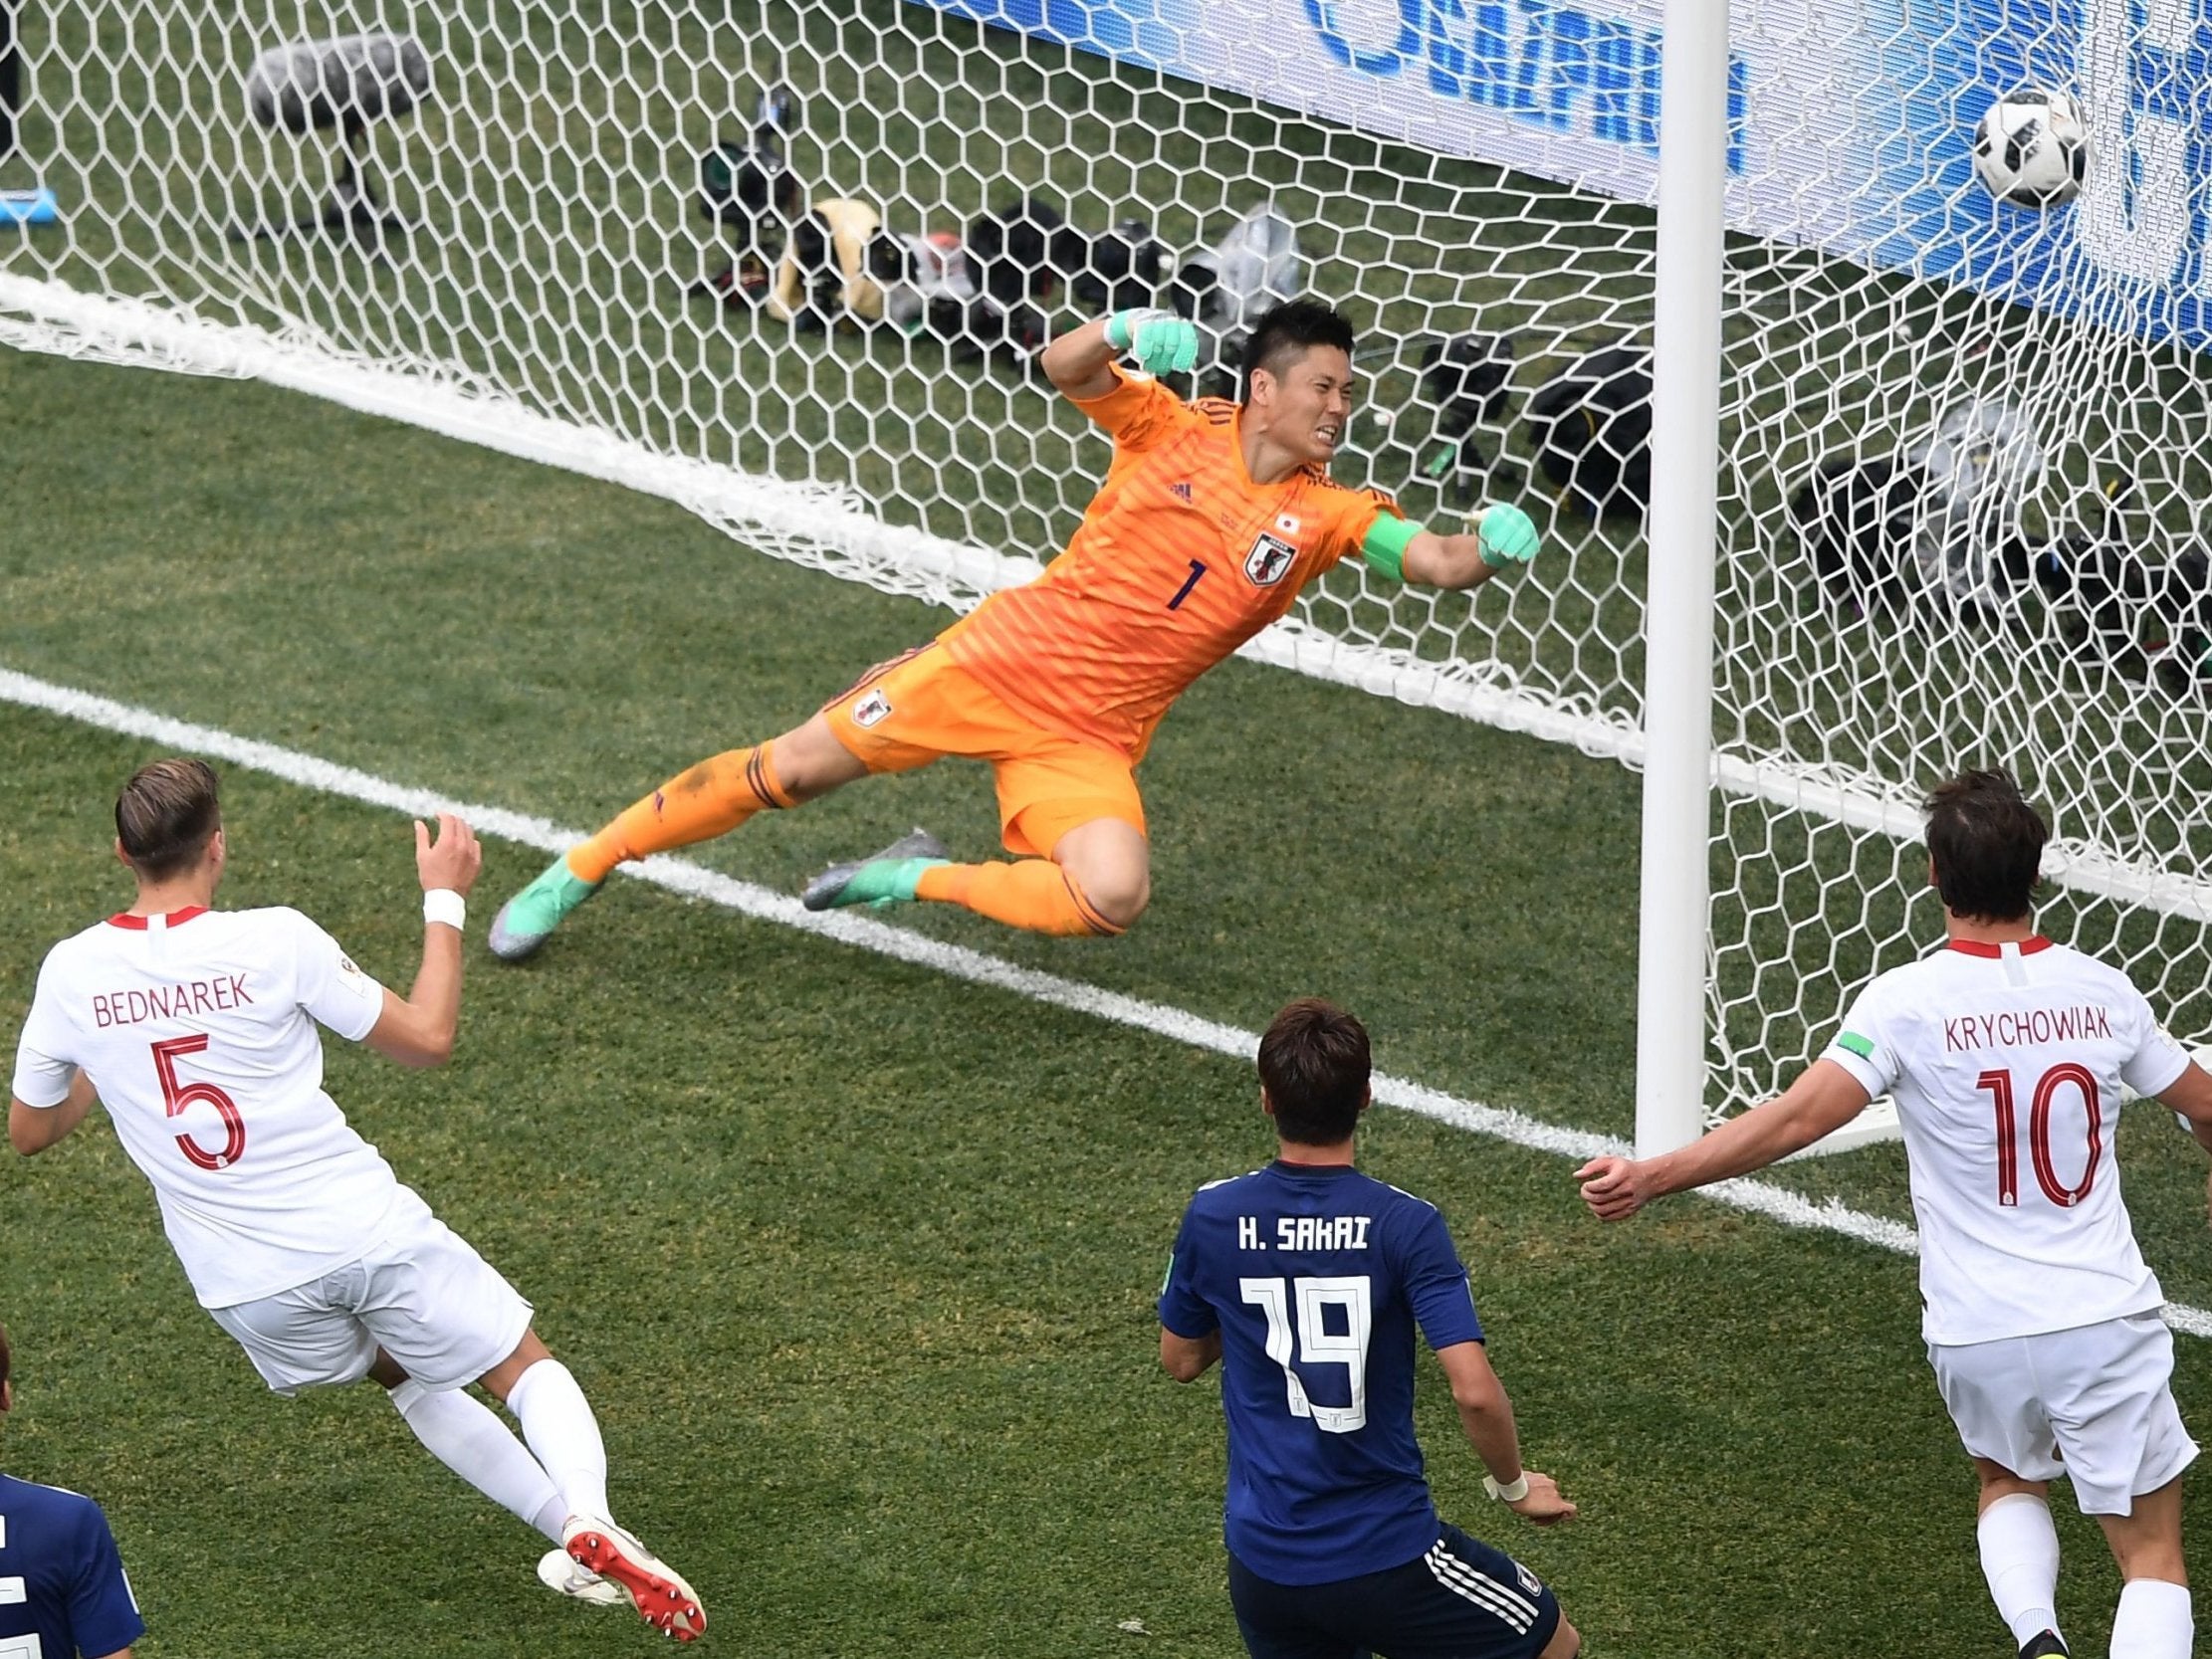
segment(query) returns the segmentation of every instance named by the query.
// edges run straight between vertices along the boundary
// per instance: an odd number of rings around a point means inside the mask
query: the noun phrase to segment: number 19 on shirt
[[[1368,1350],[1372,1327],[1371,1279],[1361,1276],[1279,1278],[1245,1277],[1238,1280],[1242,1302],[1260,1307],[1267,1324],[1266,1353],[1284,1369],[1290,1414],[1311,1419],[1319,1430],[1332,1433],[1352,1433],[1367,1425],[1366,1388]],[[1299,1364],[1342,1364],[1349,1372],[1349,1405],[1341,1406],[1311,1404],[1293,1362],[1294,1340],[1291,1310],[1293,1297],[1296,1311],[1295,1348]],[[1330,1309],[1342,1311],[1342,1330],[1331,1330]]]

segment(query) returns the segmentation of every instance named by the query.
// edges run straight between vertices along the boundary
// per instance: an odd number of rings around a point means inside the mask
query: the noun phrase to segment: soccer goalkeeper
[[[912,770],[952,755],[992,764],[1008,862],[953,863],[935,839],[918,831],[871,857],[831,867],[804,890],[808,909],[927,902],[954,904],[1016,928],[1056,934],[1120,934],[1149,903],[1149,849],[1135,769],[1167,708],[1196,679],[1288,610],[1303,585],[1349,556],[1388,579],[1466,590],[1535,555],[1538,537],[1525,512],[1491,505],[1470,533],[1441,534],[1408,522],[1386,496],[1335,485],[1326,469],[1344,439],[1353,399],[1352,327],[1331,306],[1311,298],[1287,302],[1258,320],[1245,347],[1245,401],[1180,401],[1149,375],[1190,370],[1198,353],[1194,325],[1162,310],[1121,311],[1052,341],[1041,357],[1050,380],[1115,440],[1111,469],[1066,548],[1036,580],[995,594],[929,644],[872,670],[802,725],[773,739],[706,759],[653,790],[554,863],[499,911],[489,935],[493,953],[513,961],[528,956],[624,862],[730,833],[760,811],[788,809],[872,773]],[[1116,365],[1127,354],[1146,372],[1132,375]]]

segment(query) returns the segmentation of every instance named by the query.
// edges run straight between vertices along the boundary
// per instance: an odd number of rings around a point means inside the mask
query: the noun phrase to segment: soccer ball
[[[2022,206],[2040,208],[2066,203],[2078,195],[2086,175],[2090,146],[2088,128],[2074,100],[2064,93],[2025,88],[2005,95],[1985,111],[1977,125],[1972,151],[1974,169],[1983,184],[2000,199]]]

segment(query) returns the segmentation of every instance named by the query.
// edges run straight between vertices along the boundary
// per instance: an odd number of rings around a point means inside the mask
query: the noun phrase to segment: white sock
[[[433,1392],[411,1379],[390,1391],[390,1400],[419,1440],[455,1474],[558,1544],[567,1506],[547,1471],[492,1410],[459,1388]]]
[[[511,1388],[506,1402],[519,1421],[530,1448],[550,1476],[570,1513],[610,1521],[606,1492],[607,1462],[601,1435],[592,1410],[570,1372],[558,1361],[548,1357],[529,1366]]]
[[[2029,1493],[2013,1493],[1994,1501],[1981,1515],[1977,1530],[1983,1570],[1998,1611],[2011,1630],[2016,1646],[2023,1646],[2045,1630],[2056,1630],[2055,1591],[2060,1562],[2059,1541],[2046,1500]]]
[[[2146,1578],[2130,1580],[2123,1585],[2112,1627],[2109,1652],[2113,1659],[2189,1659],[2194,1641],[2191,1593],[2185,1584]]]

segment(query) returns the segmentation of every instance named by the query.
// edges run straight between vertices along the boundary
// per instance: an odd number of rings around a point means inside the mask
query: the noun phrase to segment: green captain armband
[[[1386,513],[1378,517],[1367,532],[1361,546],[1362,556],[1370,569],[1395,581],[1404,582],[1404,560],[1406,549],[1416,537],[1425,532],[1423,526]]]

